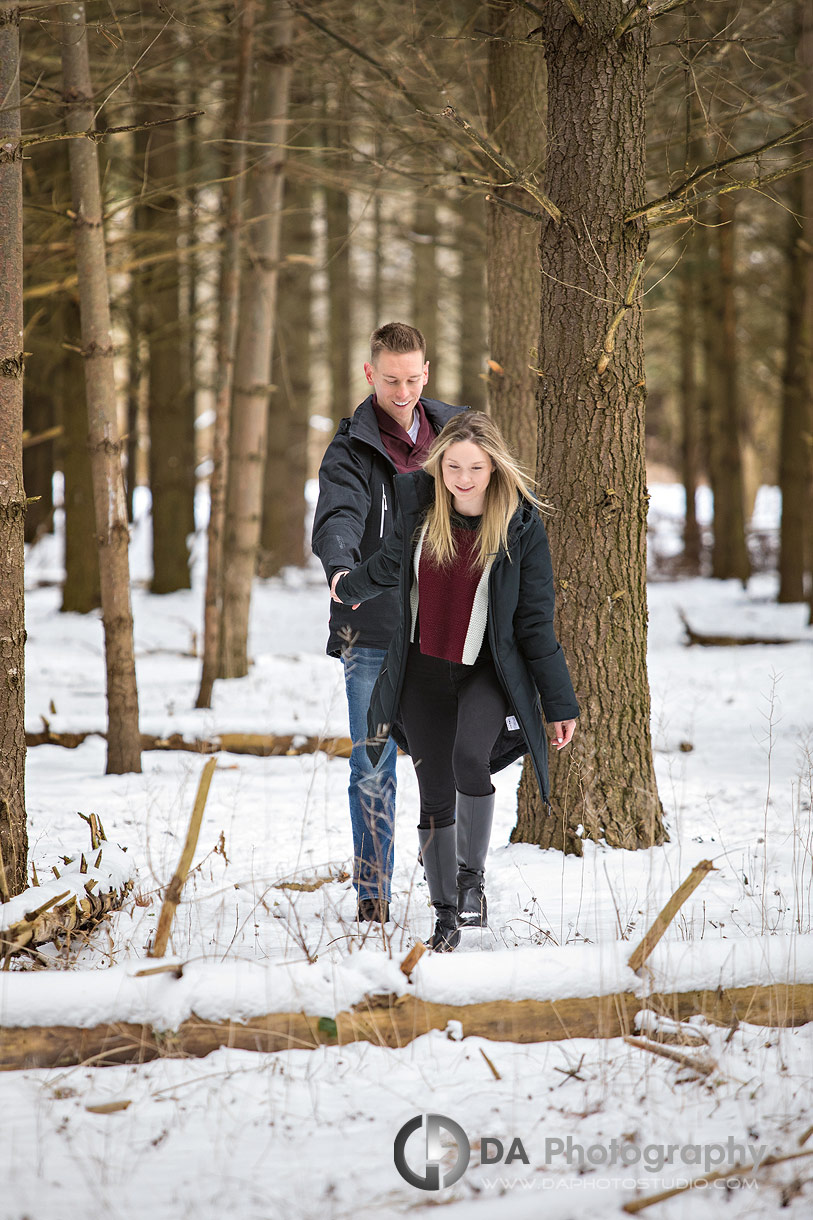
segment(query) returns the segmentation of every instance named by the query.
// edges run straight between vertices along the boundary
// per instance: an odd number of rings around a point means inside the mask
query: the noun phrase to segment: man
[[[371,337],[371,359],[363,367],[372,392],[349,419],[343,419],[325,453],[319,473],[319,490],[311,546],[323,565],[332,594],[338,577],[373,554],[392,530],[394,518],[394,475],[420,469],[439,430],[463,409],[421,396],[430,375],[422,332],[403,323],[391,322],[377,329]],[[372,690],[398,619],[397,590],[393,589],[356,609],[331,601],[328,653],[343,660],[352,747],[348,793],[354,846],[354,883],[357,893],[357,919],[388,921],[393,857],[392,844],[395,801],[397,747],[390,740],[377,767],[373,768],[366,751],[367,715]]]

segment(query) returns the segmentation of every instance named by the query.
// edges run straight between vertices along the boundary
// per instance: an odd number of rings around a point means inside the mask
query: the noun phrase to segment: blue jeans
[[[375,898],[390,900],[393,857],[393,834],[395,803],[397,746],[393,740],[389,740],[377,767],[373,767],[365,747],[368,732],[367,715],[374,685],[386,655],[386,650],[353,647],[342,655],[348,704],[350,733],[353,746],[350,761],[350,781],[348,790],[354,849],[353,882],[360,900]]]

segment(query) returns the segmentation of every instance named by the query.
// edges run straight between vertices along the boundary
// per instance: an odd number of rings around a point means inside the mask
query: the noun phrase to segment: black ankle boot
[[[458,947],[460,939],[460,933],[457,923],[457,913],[454,907],[439,905],[435,907],[436,921],[435,928],[430,939],[426,942],[429,948],[437,952],[450,952]]]

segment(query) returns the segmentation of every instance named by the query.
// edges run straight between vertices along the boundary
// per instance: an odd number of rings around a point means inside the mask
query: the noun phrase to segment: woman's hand
[[[349,574],[349,570],[343,570],[335,573],[332,579],[330,587],[330,593],[331,599],[339,604],[343,604],[340,599],[336,594],[336,586],[340,578],[345,575]],[[361,603],[358,603],[352,606],[353,610],[357,609]]]
[[[558,721],[551,723],[554,731],[553,743],[558,751],[570,743],[574,735],[576,724],[576,719]]]

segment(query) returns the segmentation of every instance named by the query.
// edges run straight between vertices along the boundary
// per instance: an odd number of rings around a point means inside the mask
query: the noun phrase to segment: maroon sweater
[[[414,444],[408,432],[381,408],[373,395],[373,409],[376,416],[383,445],[399,473],[413,472],[421,468],[428,454],[435,437],[435,432],[427,417],[420,399],[416,408],[419,421],[419,430]]]
[[[470,623],[476,590],[483,574],[479,567],[472,568],[471,562],[477,550],[479,536],[478,519],[471,519],[473,526],[453,525],[455,557],[449,568],[440,568],[423,548],[421,552],[418,575],[420,650],[423,654],[462,663],[463,651]]]

